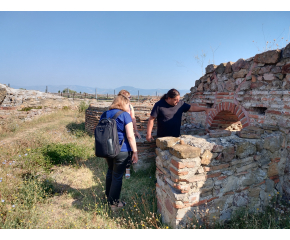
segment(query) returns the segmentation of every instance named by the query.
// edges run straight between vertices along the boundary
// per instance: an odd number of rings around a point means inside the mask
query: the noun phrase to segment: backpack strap
[[[118,118],[124,111],[121,110],[117,112],[112,118],[112,119],[116,120],[116,118]],[[123,137],[122,143],[120,147],[120,149],[121,149],[124,142],[125,137],[124,139]]]
[[[118,118],[124,111],[121,110],[117,112],[112,118],[113,119],[115,119],[115,121],[117,117]]]

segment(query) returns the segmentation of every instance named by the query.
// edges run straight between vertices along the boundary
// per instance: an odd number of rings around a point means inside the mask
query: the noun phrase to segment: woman
[[[137,128],[135,114],[133,106],[130,103],[130,108],[128,112],[130,115],[132,119],[134,132],[135,136],[139,138],[140,139],[141,137],[138,131],[137,132]],[[127,180],[128,179],[130,178],[130,171],[131,161],[129,161],[126,167],[126,172],[125,176]],[[122,95],[125,96],[130,99],[131,97],[130,93],[126,90],[121,90],[118,94],[118,96]]]
[[[121,145],[123,138],[124,140],[120,153],[116,157],[112,158],[107,158],[106,160],[108,164],[108,169],[106,177],[106,191],[105,191],[107,198],[112,210],[114,211],[126,205],[126,203],[119,200],[122,184],[122,178],[126,168],[128,161],[132,159],[133,164],[138,162],[137,148],[133,128],[132,118],[128,112],[130,103],[129,99],[125,96],[119,94],[114,100],[112,104],[107,112],[107,118],[111,118],[120,110],[125,111],[116,119],[119,142]],[[104,118],[104,113],[103,113],[100,119]]]

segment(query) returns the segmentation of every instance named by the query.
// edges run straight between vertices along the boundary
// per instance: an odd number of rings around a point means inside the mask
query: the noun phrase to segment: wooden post
[[[139,89],[138,91],[138,104],[139,102]]]
[[[48,91],[48,87],[46,85],[46,89],[45,91],[47,94]]]
[[[73,94],[73,99],[74,101],[75,92]]]
[[[107,94],[107,100],[108,98],[108,92]]]
[[[115,97],[115,88],[114,90],[114,99]]]
[[[8,83],[8,87],[10,87],[10,83]]]

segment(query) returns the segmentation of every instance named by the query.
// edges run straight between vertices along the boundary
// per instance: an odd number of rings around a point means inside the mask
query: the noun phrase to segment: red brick
[[[222,157],[222,153],[218,153],[220,154],[216,157],[216,160],[220,160]]]
[[[218,197],[214,197],[212,198],[207,200],[207,202],[209,202],[213,200],[220,198]]]
[[[226,176],[222,176],[218,178],[218,180],[222,180],[228,177]]]
[[[276,159],[271,159],[272,162],[280,162],[280,158],[274,158]]]
[[[281,115],[281,112],[279,111],[271,110],[267,110],[266,113],[275,114]]]
[[[279,175],[277,175],[269,177],[269,179],[274,180],[274,179],[278,179],[279,177]]]
[[[239,192],[249,189],[249,187],[245,187],[247,188],[237,190],[236,192]]]
[[[245,116],[244,118],[240,120],[241,122],[241,124],[243,124],[247,122],[247,120]]]
[[[238,117],[239,121],[240,120],[244,117],[245,117],[245,114],[242,112]]]
[[[243,171],[245,172],[241,172],[236,174],[234,174],[238,176],[239,175],[243,175],[249,173],[247,171]]]
[[[256,187],[261,185],[265,183],[265,180],[263,181],[262,182],[255,185],[252,187]]]
[[[242,113],[242,109],[238,108],[240,109],[236,112],[237,117],[238,116]]]
[[[233,195],[234,193],[232,190],[231,192],[227,192],[222,195]]]
[[[189,205],[192,207],[201,205],[207,203],[208,200],[205,199],[205,200],[200,201],[196,203]]]
[[[211,174],[206,176],[206,179],[217,177],[221,175],[221,172],[219,172],[217,173]]]
[[[213,171],[223,169],[229,167],[229,164],[221,164],[221,165],[210,167],[204,167],[204,171],[208,171],[206,172],[210,171]]]
[[[229,92],[218,92],[217,95],[229,95]]]
[[[176,160],[171,159],[171,164],[177,168],[177,169],[181,169],[186,167],[185,166],[183,163],[175,161]]]
[[[279,179],[272,180],[276,183],[280,182],[280,179]]]
[[[258,119],[260,117],[258,115],[250,114],[249,113],[249,117],[252,118]]]
[[[176,171],[174,168],[170,167],[170,171],[176,175],[181,176],[187,175],[189,172],[188,171],[180,172]]]

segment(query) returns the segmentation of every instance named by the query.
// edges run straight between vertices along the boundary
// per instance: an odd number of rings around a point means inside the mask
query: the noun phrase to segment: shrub
[[[85,102],[86,101],[81,101],[78,107],[78,111],[81,113],[85,112],[86,110],[89,106],[90,105]]]

